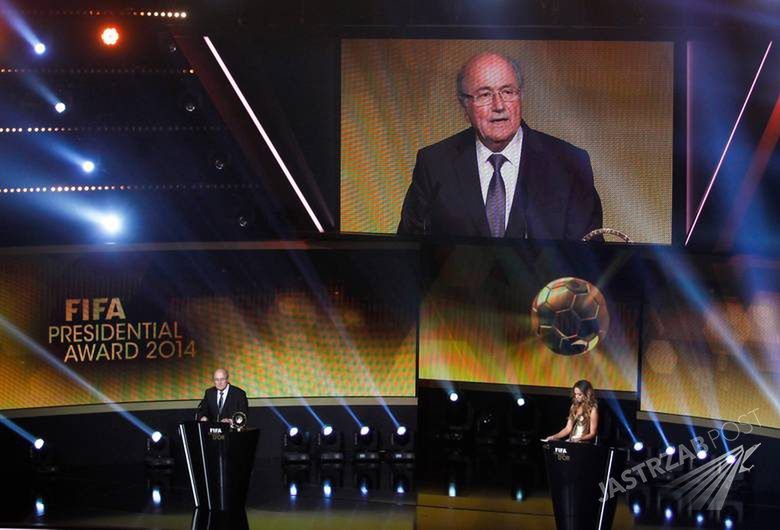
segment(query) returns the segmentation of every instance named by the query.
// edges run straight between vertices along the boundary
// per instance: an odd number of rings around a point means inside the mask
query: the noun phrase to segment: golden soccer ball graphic
[[[541,289],[534,299],[531,309],[531,324],[535,335],[554,353],[568,356],[586,353],[603,341],[609,328],[609,316],[605,299],[599,290],[592,284],[585,280],[573,277],[565,277],[554,280]]]

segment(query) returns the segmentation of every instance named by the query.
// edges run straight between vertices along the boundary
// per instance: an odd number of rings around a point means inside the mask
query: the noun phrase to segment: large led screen
[[[216,367],[229,369],[232,382],[245,389],[249,397],[344,396],[414,396],[417,319],[416,256],[404,252],[266,250],[258,251],[101,253],[7,255],[0,257],[0,410],[100,403],[200,399]]]
[[[673,98],[673,44],[668,42],[576,41],[342,39],[341,68],[341,163],[340,222],[342,232],[397,233],[404,201],[409,189],[419,150],[465,130],[469,125],[457,95],[456,75],[469,58],[481,52],[498,52],[519,62],[524,80],[521,101],[521,116],[529,128],[579,147],[573,150],[541,134],[524,134],[519,152],[520,176],[515,188],[527,193],[515,195],[511,212],[523,205],[531,237],[577,239],[582,231],[533,230],[534,221],[554,224],[556,219],[589,214],[594,208],[587,191],[557,181],[559,171],[585,174],[592,165],[593,180],[603,211],[603,227],[619,230],[636,242],[671,243],[672,232]],[[479,201],[487,205],[486,193],[479,199],[476,155],[460,158],[447,151],[429,164],[441,174],[432,189],[418,186],[418,232],[426,233],[426,222],[440,234],[458,223],[458,216],[470,215],[480,224]],[[481,232],[453,228],[458,236],[486,233],[487,223]],[[436,215],[436,207],[450,211],[447,216]],[[524,232],[507,230],[507,236],[524,236]],[[572,154],[561,158],[559,149]]]
[[[434,380],[568,388],[579,379],[589,379],[597,389],[632,392],[637,390],[638,330],[641,287],[631,280],[633,261],[622,256],[596,256],[570,248],[571,254],[558,248],[456,246],[428,248],[430,283],[423,297],[420,318],[420,378]],[[583,290],[587,284],[599,291],[600,295]],[[535,301],[546,303],[534,314]],[[594,331],[601,331],[597,339],[587,336]]]
[[[771,259],[725,258],[713,257],[691,265],[681,258],[664,257],[657,265],[662,271],[658,284],[648,291],[648,306],[645,315],[642,357],[641,410],[678,416],[749,423],[758,426],[780,428],[780,289],[777,272],[780,262]]]

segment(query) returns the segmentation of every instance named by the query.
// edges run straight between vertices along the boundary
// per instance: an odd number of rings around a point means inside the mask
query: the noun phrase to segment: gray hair
[[[466,94],[464,84],[466,68],[474,58],[480,55],[494,55],[500,57],[511,66],[518,82],[518,87],[520,90],[522,95],[524,84],[524,78],[520,64],[517,60],[500,53],[487,52],[474,55],[467,60],[461,67],[458,72],[456,79],[456,87],[458,100],[460,101],[461,105],[465,105],[465,99],[463,96]]]

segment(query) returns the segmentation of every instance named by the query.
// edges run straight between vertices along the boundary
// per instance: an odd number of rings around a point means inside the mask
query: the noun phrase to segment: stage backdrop
[[[0,256],[0,410],[98,403],[196,399],[202,397],[216,367],[227,367],[233,383],[245,389],[250,397],[335,396],[413,396],[415,392],[415,355],[417,327],[417,257],[404,251],[256,251],[186,252],[121,252]]]
[[[402,203],[411,178],[417,151],[469,126],[456,97],[455,77],[462,64],[475,53],[492,50],[519,59],[525,76],[523,115],[529,126],[565,140],[589,151],[596,185],[604,207],[604,226],[622,230],[636,242],[671,243],[672,227],[673,46],[670,42],[572,41],[402,40],[342,39],[341,70],[341,231],[395,233],[399,222]]]
[[[568,388],[579,379],[589,379],[598,390],[636,391],[639,311],[641,302],[641,285],[634,280],[636,262],[630,254],[607,252],[600,256],[576,247],[546,247],[538,248],[483,247],[463,246],[429,248],[426,267],[431,281],[421,304],[419,377],[425,379]],[[572,356],[553,353],[536,336],[530,320],[532,302],[540,290],[551,281],[570,276],[578,277],[598,286],[605,298],[610,321],[607,337],[590,352]]]

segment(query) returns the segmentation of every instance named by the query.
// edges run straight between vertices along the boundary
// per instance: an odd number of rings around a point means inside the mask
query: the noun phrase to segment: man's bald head
[[[485,62],[491,60],[497,60],[502,61],[508,65],[513,70],[518,88],[522,91],[524,84],[524,78],[521,67],[518,61],[503,54],[492,52],[483,52],[470,57],[461,67],[456,78],[456,88],[459,101],[465,106],[466,100],[461,96],[468,93],[464,83],[467,73],[475,69],[480,69]]]
[[[219,368],[214,371],[213,378],[215,385],[218,390],[223,390],[228,385],[229,375],[227,370],[223,368]]]
[[[497,53],[481,53],[470,58],[462,67],[457,78],[459,100],[464,110],[467,119],[475,130],[480,141],[492,152],[501,152],[516,135],[522,123],[522,75],[517,62]]]

